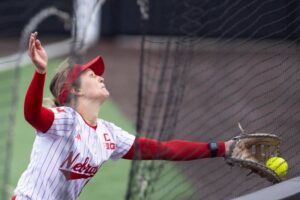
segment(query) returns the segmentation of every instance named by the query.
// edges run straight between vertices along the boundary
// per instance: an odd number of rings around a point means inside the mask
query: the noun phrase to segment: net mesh
[[[0,175],[2,178],[0,179],[1,195],[2,199],[9,199],[12,194],[14,188],[10,184],[10,180],[12,164],[12,158],[13,152],[12,152],[17,111],[17,107],[19,95],[20,79],[20,68],[23,63],[24,65],[24,54],[27,50],[29,34],[37,30],[39,25],[46,19],[52,16],[56,16],[66,23],[70,21],[67,13],[65,13],[52,6],[44,8],[39,7],[40,10],[27,22],[23,20],[29,16],[28,11],[39,6],[39,2],[32,2],[32,8],[20,3],[13,4],[7,2],[3,2],[0,4],[3,11],[6,7],[7,10],[12,7],[18,8],[22,8],[26,11],[23,17],[13,17],[16,11],[15,10],[11,13],[3,12],[1,13],[3,21],[2,28],[4,28],[0,32],[1,38],[4,44],[3,47],[15,45],[19,47],[18,49],[14,47],[8,48],[8,52],[2,53],[0,64],[0,77],[2,82],[1,89],[1,101],[0,105],[1,109],[1,126],[0,131],[1,139],[0,146],[1,152],[0,159],[3,164],[0,169]],[[5,42],[6,34],[10,34],[12,38],[16,33],[20,33],[20,40],[13,42],[11,41]],[[25,25],[19,25],[23,23]]]
[[[15,89],[14,81],[17,74],[13,72],[7,72],[5,73],[1,73],[0,76],[1,80],[6,81],[7,84],[3,85],[1,85],[0,90],[2,94],[1,97],[0,104],[1,110],[0,119],[1,117],[0,124],[0,128],[1,126],[0,133],[1,138],[0,145],[0,149],[1,151],[0,156],[0,160],[4,162],[3,163],[0,168],[0,175],[2,178],[0,179],[1,195],[2,197],[6,197],[8,186],[7,188],[7,184],[8,178],[6,173],[10,166],[10,164],[9,166],[11,160],[10,155],[11,155],[11,151],[10,147],[11,141],[9,136],[12,131],[11,123],[14,122],[14,116],[13,112],[15,108],[16,107],[13,107],[12,103],[16,94],[14,93],[8,93],[7,90]],[[10,105],[12,106],[7,106]]]
[[[172,0],[172,3],[158,6],[158,1],[150,1],[149,20],[141,20],[145,32],[141,45],[140,82],[139,105],[137,126],[139,136],[154,138],[161,140],[180,139],[196,141],[206,141],[227,140],[240,133],[237,123],[241,123],[247,133],[262,132],[275,134],[282,137],[281,154],[289,163],[288,179],[300,175],[298,152],[300,148],[299,125],[298,121],[300,109],[298,103],[299,97],[299,37],[299,10],[297,1],[246,1],[242,0],[234,1],[199,1],[195,0],[177,1]],[[246,176],[250,172],[236,167],[232,168],[226,165],[222,158],[182,162],[148,161],[134,161],[131,171],[131,178],[126,199],[229,199],[267,187],[271,184],[256,175]],[[159,24],[165,24],[163,32],[169,33],[167,37],[153,36]],[[153,15],[155,9],[160,9],[161,15]]]
[[[105,1],[87,1],[79,0],[74,2],[73,8],[73,1],[66,1],[62,3],[58,1],[47,1],[43,5],[41,1],[32,1],[30,5],[23,2],[16,2],[4,1],[0,3],[2,11],[0,15],[2,20],[0,33],[2,44],[0,63],[0,78],[2,82],[0,87],[1,95],[0,106],[1,110],[0,119],[0,161],[4,164],[0,166],[0,191],[1,199],[10,199],[15,186],[11,186],[12,151],[14,142],[14,131],[17,113],[18,96],[20,84],[20,67],[27,63],[28,59],[25,55],[28,45],[28,40],[30,33],[37,31],[53,34],[59,32],[66,33],[70,35],[68,39],[64,43],[60,43],[61,35],[58,39],[54,39],[57,45],[57,50],[53,51],[48,45],[53,39],[48,39],[49,41],[41,41],[46,49],[47,45],[48,57],[59,56],[63,54],[68,54],[71,58],[69,63],[79,63],[83,61],[86,49],[95,41],[96,35],[88,35],[94,33],[93,31],[98,30],[98,27],[93,27],[98,19],[100,5]],[[60,198],[64,199],[70,197],[68,193],[63,192]],[[66,45],[68,46],[68,51],[63,51]],[[59,27],[51,28],[52,23]],[[18,10],[23,10],[19,16]],[[21,37],[16,41],[15,36]],[[7,48],[6,52],[3,51]]]

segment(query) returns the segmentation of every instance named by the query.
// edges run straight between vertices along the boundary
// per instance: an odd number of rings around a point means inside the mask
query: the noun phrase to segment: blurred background
[[[15,1],[1,0],[0,5],[0,89],[1,93],[0,104],[0,183],[2,199],[7,199],[11,196],[19,178],[29,162],[31,149],[35,137],[34,130],[23,119],[23,100],[34,70],[26,54],[28,37],[31,32],[38,31],[39,37],[50,57],[44,97],[51,97],[48,86],[57,66],[67,57],[71,56],[79,62],[84,62],[98,55],[103,55],[106,67],[104,78],[111,95],[101,110],[99,117],[109,120],[133,134],[162,140],[179,139],[198,141],[227,140],[240,133],[237,124],[241,123],[247,133],[258,132],[266,132],[276,134],[282,138],[282,156],[290,163],[286,180],[300,175],[299,161],[299,116],[300,111],[299,100],[299,75],[300,3],[296,0],[247,1],[243,0],[183,0],[160,1],[156,0],[108,0],[104,1],[96,0],[30,0]],[[111,161],[102,166],[98,173],[84,189],[79,199],[213,199],[231,199],[273,185],[255,175],[246,176],[249,171],[234,167],[227,166],[222,158],[184,162],[146,161]]]

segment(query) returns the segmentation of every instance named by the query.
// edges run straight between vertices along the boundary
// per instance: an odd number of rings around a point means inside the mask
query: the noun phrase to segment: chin
[[[111,95],[110,94],[107,90],[106,93],[104,96],[107,98]]]
[[[102,90],[99,95],[101,96],[101,98],[105,99],[109,97],[110,94],[108,90],[106,89],[104,90]]]
[[[100,97],[99,101],[100,99],[101,104],[105,102],[108,98],[109,97],[109,93],[105,94],[104,94]]]

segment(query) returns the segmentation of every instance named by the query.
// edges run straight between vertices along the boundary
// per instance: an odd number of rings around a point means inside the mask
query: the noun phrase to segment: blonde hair
[[[68,105],[71,103],[71,99],[76,97],[73,94],[69,93],[67,97],[65,102],[62,104],[59,100],[60,93],[69,73],[71,70],[73,65],[72,64],[70,59],[68,58],[61,63],[57,69],[55,74],[52,79],[49,87],[51,92],[53,96],[52,102],[53,106],[51,107],[59,106]],[[69,88],[74,87],[72,88],[78,89],[80,86],[80,80],[78,79],[72,83],[71,84],[69,87]]]

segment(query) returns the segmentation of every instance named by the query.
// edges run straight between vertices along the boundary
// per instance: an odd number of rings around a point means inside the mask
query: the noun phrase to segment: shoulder
[[[52,110],[55,115],[73,115],[75,116],[76,111],[70,107],[62,106],[60,107],[53,107],[48,109]]]
[[[100,128],[101,127],[105,128],[103,129],[105,130],[112,134],[118,134],[124,132],[125,132],[122,128],[118,126],[113,123],[102,119],[98,119],[99,121]]]
[[[100,127],[102,127],[109,132],[112,136],[119,137],[130,137],[134,136],[130,134],[125,130],[111,122],[103,120],[104,119],[99,119],[98,118]]]
[[[54,119],[54,121],[61,120],[73,121],[76,119],[76,111],[70,107],[61,106],[63,107],[58,107],[50,108],[53,112],[55,116]]]
[[[113,123],[102,119],[98,118],[98,123],[101,127],[102,126],[110,131],[111,131],[116,128],[120,128],[118,127]]]
[[[49,134],[61,136],[66,135],[66,132],[68,132],[74,128],[77,120],[76,119],[76,111],[69,107],[55,107],[53,108],[49,108],[53,111],[54,115],[54,120],[51,126],[45,135],[51,135]]]

